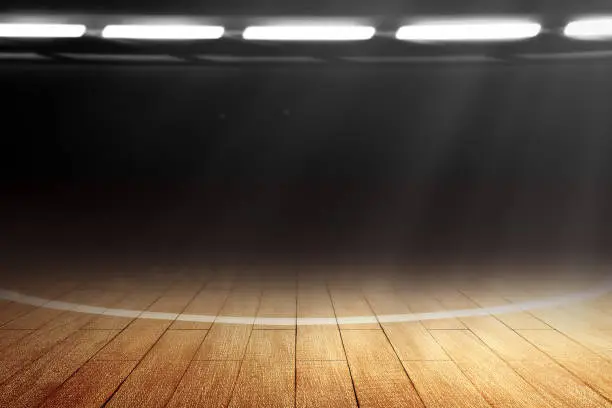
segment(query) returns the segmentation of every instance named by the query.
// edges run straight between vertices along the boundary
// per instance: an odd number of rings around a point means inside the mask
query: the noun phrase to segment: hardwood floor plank
[[[612,364],[611,362],[603,360],[579,361],[573,360],[559,360],[558,363],[567,369],[588,385],[594,389],[609,401],[612,401],[612,376],[609,375],[612,373]]]
[[[2,327],[2,329],[11,330],[35,330],[40,328],[49,322],[67,312],[60,310],[56,310],[40,307],[38,308],[34,308],[29,312],[22,315]]]
[[[109,307],[116,303],[125,296],[125,293],[90,289],[88,290],[78,289],[80,290],[74,290],[65,295],[58,298],[59,301],[80,304],[85,304],[100,307]],[[44,327],[44,325],[51,322],[55,319],[60,318],[68,312],[61,310],[48,309],[41,307],[34,309],[28,313],[23,315],[4,326],[3,329],[30,329],[35,330]],[[90,315],[87,320],[94,318]]]
[[[196,295],[183,312],[184,314],[203,315],[207,315],[214,316],[218,315],[230,292],[226,290],[204,289]],[[208,329],[212,326],[212,322],[193,322],[176,320],[169,329]]]
[[[289,290],[281,290],[277,289],[271,290],[265,290],[262,295],[261,301],[255,321],[254,329],[260,329],[283,330],[290,328],[295,330],[296,314],[296,294],[293,287]],[[259,318],[280,318],[293,321],[293,326],[284,326],[266,325],[259,322]]]
[[[170,322],[161,320],[137,319],[126,328],[111,342],[96,355],[93,359],[100,360],[120,360],[125,361],[130,360],[139,361],[149,350],[162,335],[170,324]]]
[[[451,358],[453,360],[457,362],[483,362],[492,361],[494,362],[501,361],[497,355],[492,351],[476,336],[470,330],[434,330],[430,332],[434,338]]]
[[[423,407],[422,403],[410,380],[406,374],[391,345],[381,330],[341,330],[342,340],[344,345],[360,407]]]
[[[248,317],[255,317],[259,307],[261,295],[260,290],[251,290],[247,291],[243,290],[242,291],[234,290],[229,295],[219,314],[223,316]]]
[[[479,389],[490,404],[495,407],[553,407],[536,389],[521,377],[505,363],[500,361],[468,362],[457,362],[457,364],[472,383]]]
[[[297,329],[297,343],[296,356],[297,360],[346,360],[341,338],[337,325],[316,325],[308,326],[299,326]]]
[[[335,318],[334,310],[330,296],[326,289],[318,289],[314,290],[301,290],[298,295],[297,308],[297,318]]]
[[[412,313],[417,313],[438,312],[446,310],[439,301],[430,296],[420,294],[409,291],[400,291],[399,293],[400,297]],[[451,318],[449,319],[435,319],[425,320],[422,322],[425,327],[430,330],[435,330],[439,329],[444,330],[457,329],[457,330],[466,328],[457,318]]]
[[[610,401],[612,401],[612,377],[608,374],[612,372],[612,363],[590,350],[559,332],[554,330],[542,331],[544,330],[523,330],[519,333],[546,353],[558,363],[576,376],[581,380],[593,388]]]
[[[382,291],[369,287],[364,289],[365,298],[376,315],[387,315],[404,314],[411,313],[409,309],[399,297],[395,291],[391,290]]]
[[[378,408],[395,407],[399,408],[408,407],[424,407],[422,402],[399,360],[370,361],[357,359],[352,361],[349,357],[349,364],[357,396],[358,402],[360,408]]]
[[[347,363],[343,361],[298,361],[296,369],[296,408],[303,408],[315,407],[319,408],[357,408],[356,400],[351,378]]]
[[[164,290],[156,289],[149,290],[142,288],[131,292],[123,299],[112,306],[113,308],[129,310],[145,310],[148,308],[157,300],[162,296]],[[134,320],[134,317],[102,316],[94,316],[92,320],[82,328],[89,329],[123,330]]]
[[[27,365],[29,361],[19,360],[0,360],[0,385],[7,380],[16,373]]]
[[[27,295],[37,296],[46,299],[54,300],[69,293],[77,287],[78,283],[70,281],[69,282],[61,281],[56,282],[42,283],[39,285],[27,285],[27,287],[15,287],[14,290]],[[12,323],[13,321],[38,309],[40,307],[15,302],[1,301],[0,306],[0,327],[5,328],[7,323]],[[14,329],[19,329],[21,327],[13,326]]]
[[[517,372],[541,393],[553,406],[570,408],[579,407],[612,407],[612,405],[600,395],[580,380],[558,364],[552,361],[514,361],[509,363],[512,368]]]
[[[455,288],[449,287],[445,287],[443,288],[438,288],[433,294],[434,296],[446,310],[451,310],[474,309],[480,306],[464,294]]]
[[[484,316],[480,317],[472,317],[460,319],[465,325],[489,347],[497,353],[502,359],[506,361],[527,360],[531,361],[548,359],[545,355],[513,330],[509,328],[495,318],[490,316]]]
[[[423,326],[420,322],[409,322],[405,323],[384,323],[382,326],[400,360],[407,361],[449,360],[448,356],[429,332]]]
[[[388,337],[396,352],[401,360],[448,360],[449,358],[425,328],[421,322],[408,322],[404,323],[382,323],[381,326]],[[393,291],[371,291],[366,294],[366,298],[377,315],[383,315],[404,314],[411,313],[408,308]]]
[[[413,382],[416,389],[423,400],[427,408],[444,408],[448,407],[465,408],[490,408],[490,406],[475,387],[452,361],[404,361],[403,364]]]
[[[125,408],[130,407],[164,407],[169,400],[198,348],[206,335],[206,331],[194,330],[169,330],[160,338],[158,342],[142,360],[105,406],[110,408],[115,407]]]
[[[52,349],[52,350],[22,370],[0,386],[0,406],[17,408],[37,406],[43,402],[45,398],[57,388],[118,333],[115,331],[100,331],[78,331]]]
[[[234,408],[250,407],[255,408],[289,408],[294,407],[295,399],[295,365],[293,361],[289,362],[265,362],[253,360],[243,362],[231,400],[229,407]]]
[[[198,288],[185,289],[181,288],[182,289],[167,292],[147,308],[147,311],[165,313],[175,313],[177,314],[182,313],[198,291]]]
[[[495,407],[549,407],[550,405],[539,393],[504,362],[491,351],[471,332],[460,330],[440,330],[433,333],[435,338],[457,364],[462,371],[484,396],[489,403]]]
[[[240,369],[241,362],[237,361],[193,361],[187,370],[166,408],[203,407],[227,407]]]
[[[512,312],[493,315],[499,320],[512,329],[517,330],[523,329],[542,330],[551,329],[551,327],[528,312]],[[485,292],[486,293],[481,293],[472,291],[465,294],[480,307],[484,308],[508,305],[513,304],[501,296]]]
[[[137,361],[99,361],[91,360],[84,365],[60,387],[51,395],[50,395],[39,408],[63,408],[68,407],[91,408],[99,408],[107,401],[136,365]]]
[[[332,301],[336,316],[340,319],[361,316],[374,316],[374,313],[365,298],[361,292],[353,289],[336,289],[334,290],[330,290]],[[371,329],[380,329],[380,325],[373,319],[373,323],[361,323],[357,324],[349,323],[340,323],[340,329],[358,329],[362,330]]]
[[[0,330],[0,351],[14,344],[23,338],[31,334],[33,330]]]
[[[610,331],[595,329],[565,329],[561,332],[564,334],[585,347],[612,362],[612,339],[608,334]]]
[[[347,359],[352,362],[357,362],[396,361],[398,358],[388,340],[382,330],[341,330],[342,340],[346,351]]]
[[[72,312],[65,312],[29,335],[22,338],[10,347],[0,351],[0,360],[13,360],[18,359],[28,361],[33,361],[70,336],[75,333],[91,318],[90,315]]]
[[[207,336],[195,356],[195,360],[242,360],[244,356],[249,339],[251,335],[252,326],[245,325],[218,324],[214,323]]]
[[[251,360],[275,362],[287,362],[295,361],[295,349],[296,335],[294,330],[253,330],[249,340],[244,358],[246,360]]]
[[[591,322],[583,320],[571,315],[559,308],[551,308],[549,309],[532,310],[531,313],[551,327],[557,330],[576,330],[589,329],[591,326]]]
[[[519,330],[518,333],[549,356],[556,360],[597,361],[602,358],[595,353],[574,340],[555,330]]]
[[[38,308],[35,306],[27,305],[15,302],[8,302],[4,301],[0,307],[0,327],[5,328],[7,324],[34,310]]]
[[[612,330],[612,314],[603,312],[594,307],[580,303],[575,305],[560,307],[559,309],[569,318],[587,323],[589,329],[608,330]]]

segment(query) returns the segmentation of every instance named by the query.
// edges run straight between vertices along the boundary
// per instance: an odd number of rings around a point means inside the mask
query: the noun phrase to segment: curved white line
[[[156,312],[99,307],[74,303],[50,300],[38,297],[26,295],[15,291],[0,289],[0,299],[56,310],[61,310],[115,317],[124,317],[193,322],[241,324],[256,324],[278,326],[311,325],[361,324],[376,323],[409,322],[464,317],[483,316],[518,312],[536,309],[550,308],[567,304],[580,302],[598,297],[606,294],[612,290],[612,281],[608,281],[594,289],[549,298],[484,308],[463,309],[433,312],[369,316],[334,317],[324,318],[284,318],[262,317],[221,316]]]

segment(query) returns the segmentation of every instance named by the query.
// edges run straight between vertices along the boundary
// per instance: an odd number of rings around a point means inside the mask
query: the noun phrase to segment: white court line
[[[550,308],[591,299],[604,295],[612,291],[612,280],[603,283],[589,291],[577,292],[553,297],[491,307],[440,311],[432,312],[388,315],[317,318],[281,318],[245,316],[220,316],[189,314],[182,314],[98,307],[87,305],[67,302],[53,301],[8,290],[0,289],[0,299],[51,309],[117,317],[127,317],[164,320],[174,320],[190,322],[213,322],[233,324],[254,324],[278,326],[309,325],[364,324],[375,323],[410,322],[463,317],[484,316],[511,313],[537,309]]]

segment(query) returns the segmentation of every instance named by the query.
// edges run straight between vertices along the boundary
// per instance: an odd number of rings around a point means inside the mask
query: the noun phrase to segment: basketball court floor
[[[170,266],[84,265],[57,265],[13,271],[2,278],[0,309],[0,407],[283,407],[612,407],[612,284],[605,267],[513,267],[355,266]]]

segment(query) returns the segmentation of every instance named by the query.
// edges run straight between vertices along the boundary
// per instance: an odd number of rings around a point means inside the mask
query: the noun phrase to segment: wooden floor
[[[70,311],[6,300],[0,301],[0,407],[308,407],[483,407],[612,407],[612,294],[556,307],[513,312],[391,323],[344,319],[338,325],[336,318],[404,314],[486,308],[577,292],[601,285],[602,274],[535,268],[527,273],[504,271],[470,273],[469,268],[440,274],[408,268],[344,267],[232,267],[198,268],[164,267],[135,272],[119,266],[110,271],[81,266],[79,271],[56,268],[36,275],[17,270],[3,276],[1,288],[47,299],[99,307],[165,313],[168,318],[141,318]],[[295,322],[297,318],[321,318],[321,324],[268,325],[263,317],[285,318]],[[177,321],[175,315],[240,317],[235,323],[198,321],[197,317]]]

